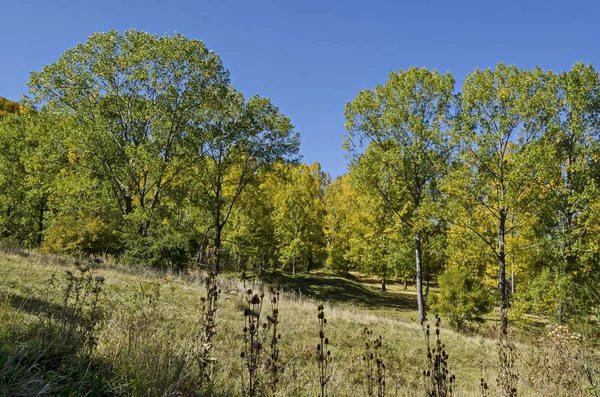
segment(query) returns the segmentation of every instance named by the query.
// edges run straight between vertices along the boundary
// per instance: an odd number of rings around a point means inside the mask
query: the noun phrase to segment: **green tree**
[[[122,35],[113,30],[106,33],[93,33],[86,42],[66,51],[58,61],[31,75],[27,103],[33,105],[43,105],[47,111],[77,119],[68,143],[75,155],[87,162],[86,167],[98,170],[103,181],[109,184],[115,204],[124,216],[134,221],[139,236],[147,236],[152,212],[159,206],[162,192],[190,162],[192,158],[204,144],[207,130],[211,128],[214,120],[206,116],[222,101],[229,85],[228,74],[223,68],[218,55],[207,49],[201,41],[187,39],[182,35],[159,37],[130,29]]]
[[[598,202],[600,191],[598,175],[598,166],[600,159],[600,77],[591,65],[576,63],[569,72],[563,72],[557,75],[551,74],[546,78],[551,89],[552,106],[547,108],[548,120],[545,124],[540,139],[531,151],[530,167],[534,170],[541,200],[538,205],[539,211],[544,215],[539,218],[542,224],[541,234],[546,238],[554,256],[556,278],[571,281],[560,285],[577,284],[588,287],[593,286],[594,277],[590,277],[597,269],[597,259],[600,252],[596,242],[598,238],[598,220],[593,204]],[[566,299],[560,298],[555,311],[559,322],[567,315]],[[562,291],[561,296],[574,296],[582,294],[571,287],[571,292]]]
[[[232,213],[231,219],[228,223],[224,233],[233,248],[235,258],[240,268],[253,270],[257,274],[262,275],[265,270],[276,268],[279,262],[278,243],[275,232],[274,215],[276,210],[274,199],[275,190],[270,185],[270,181],[274,178],[272,169],[267,169],[260,171],[254,182],[250,183],[240,196],[238,204]]]
[[[68,129],[67,121],[60,119],[53,115],[42,112],[28,112],[18,116],[8,116],[0,120],[0,192],[0,205],[2,209],[2,216],[0,216],[1,234],[5,237],[11,236],[22,244],[39,247],[42,243],[47,223],[49,204],[58,187],[57,180],[67,164],[67,155],[56,148],[55,139],[59,132]]]
[[[448,131],[454,99],[454,80],[450,74],[442,75],[426,69],[410,68],[406,71],[400,70],[396,73],[391,73],[385,85],[378,85],[372,90],[364,90],[345,108],[347,136],[343,145],[355,160],[374,169],[378,167],[380,171],[371,175],[370,183],[381,195],[405,226],[412,231],[414,238],[415,264],[419,318],[425,319],[422,285],[422,233],[434,216],[429,205],[437,199],[437,182],[445,173],[451,152]],[[363,154],[362,149],[365,140],[372,149]]]
[[[194,176],[196,189],[191,193],[197,196],[197,202],[205,206],[212,217],[209,233],[212,237],[216,248],[221,249],[223,231],[241,195],[248,185],[254,183],[259,172],[271,166],[277,161],[290,161],[294,159],[299,147],[299,138],[288,118],[279,112],[269,99],[254,96],[245,102],[242,94],[231,89],[220,106],[215,109],[212,116],[214,120],[200,149]],[[220,254],[217,258],[217,272],[220,264]]]
[[[349,180],[351,175],[345,174],[335,179],[327,188],[325,194],[324,199],[326,207],[325,227],[326,249],[327,251],[326,266],[334,270],[345,273],[347,275],[352,267],[352,263],[347,259],[346,254],[350,249],[350,238],[353,228],[350,221],[353,214],[357,213],[356,209],[357,197],[356,192],[351,186]]]
[[[414,274],[414,262],[410,262],[411,252],[411,244],[414,251],[414,239],[411,243],[410,231],[395,214],[388,201],[384,199],[378,190],[373,189],[374,184],[386,171],[381,164],[367,162],[372,159],[370,155],[375,148],[370,146],[364,155],[351,169],[349,173],[352,187],[355,192],[356,200],[352,204],[351,214],[349,218],[351,222],[350,248],[346,255],[360,270],[366,273],[378,275],[381,279],[382,292],[386,290],[386,278],[394,276],[403,276],[405,280]]]
[[[548,90],[544,89],[544,72],[539,69],[532,71],[524,71],[512,66],[499,65],[493,70],[476,70],[467,76],[462,88],[460,122],[456,135],[461,144],[459,164],[447,180],[446,188],[455,199],[453,204],[464,216],[453,216],[454,222],[478,236],[487,246],[498,261],[498,285],[503,309],[508,308],[508,295],[506,277],[506,237],[513,231],[518,229],[522,222],[533,209],[536,202],[531,187],[532,179],[526,168],[525,153],[539,131],[539,120],[544,106],[548,106]],[[479,214],[486,218],[474,218],[472,214]],[[508,224],[511,219],[517,219],[516,224]],[[495,230],[488,227],[495,224]],[[503,330],[508,326],[504,323]]]

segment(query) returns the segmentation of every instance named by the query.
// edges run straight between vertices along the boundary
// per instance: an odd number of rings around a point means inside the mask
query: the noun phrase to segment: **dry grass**
[[[88,367],[83,373],[95,372],[94,386],[112,395],[211,395],[234,396],[241,394],[243,361],[239,356],[244,348],[243,332],[245,291],[248,286],[235,279],[220,278],[219,282],[221,293],[217,312],[213,354],[217,359],[213,381],[206,385],[200,385],[196,360],[198,349],[198,335],[201,329],[200,298],[205,294],[201,274],[175,275],[144,270],[138,271],[106,261],[95,265],[94,272],[105,277],[103,304],[105,316],[96,332],[97,345],[91,356],[82,361],[69,361],[74,366],[84,362]],[[381,336],[382,345],[378,353],[386,364],[387,395],[420,396],[424,394],[422,371],[426,368],[426,344],[420,324],[412,321],[417,311],[391,307],[381,309],[368,307],[369,302],[353,305],[324,302],[332,361],[328,395],[333,396],[365,395],[365,383],[363,330],[366,326],[377,336]],[[0,343],[15,345],[1,347],[0,352],[19,352],[16,341],[24,339],[18,332],[27,333],[39,319],[36,307],[25,302],[34,302],[37,306],[56,302],[46,282],[55,274],[61,275],[70,264],[67,259],[32,253],[0,253]],[[278,396],[313,396],[319,393],[319,371],[315,348],[319,340],[317,312],[318,301],[283,292],[279,302],[280,361],[285,370],[279,375]],[[476,335],[468,336],[451,331],[442,324],[441,338],[445,344],[450,370],[456,377],[455,396],[480,396],[480,378],[484,375],[491,386],[490,395],[496,395],[494,390],[497,356],[495,341]],[[35,371],[18,374],[8,366],[17,359],[13,357],[0,362],[0,379],[16,388],[33,391],[46,387],[56,393],[64,392],[64,384]],[[536,368],[530,368],[532,347],[521,341],[516,347],[524,354],[516,363],[520,375],[519,396],[545,396],[549,387],[538,388],[538,383],[527,381]],[[587,395],[576,390],[562,391],[563,395]]]

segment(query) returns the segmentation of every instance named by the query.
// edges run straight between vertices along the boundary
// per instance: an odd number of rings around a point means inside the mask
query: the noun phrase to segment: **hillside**
[[[45,394],[79,395],[82,391],[108,395],[212,395],[234,396],[241,394],[244,309],[247,305],[245,290],[252,285],[233,278],[219,278],[220,291],[212,356],[216,358],[212,389],[200,393],[199,378],[201,319],[201,297],[206,296],[203,278],[196,272],[183,275],[137,270],[109,262],[86,264],[93,268],[84,274],[73,266],[74,260],[12,249],[0,254],[0,395],[35,395],[43,390]],[[338,303],[326,303],[324,312],[328,322],[325,330],[332,356],[328,389],[330,396],[367,395],[364,355],[365,338],[362,333],[366,326],[383,339],[379,357],[386,363],[387,395],[424,395],[422,371],[427,368],[425,339],[420,325],[415,322],[414,296],[392,287],[392,292],[382,293],[365,279],[347,279],[322,273],[302,276],[281,275],[280,281],[297,292],[282,292],[279,304],[280,362],[285,370],[279,372],[278,396],[304,396],[318,394],[319,369],[314,350],[319,341],[317,306],[320,302],[305,295],[338,298]],[[483,330],[488,336],[456,334],[442,326],[441,337],[448,355],[450,373],[456,376],[454,391],[461,396],[480,395],[480,378],[484,376],[491,387],[492,395],[496,395],[497,347],[491,332]],[[556,356],[556,352],[520,341],[516,348],[519,396],[586,395],[575,388],[585,384],[562,369],[535,366],[536,360]],[[87,280],[87,274],[92,274],[88,288],[78,289],[77,280]],[[265,297],[261,319],[271,310]],[[267,352],[269,339],[264,335],[263,344]],[[94,281],[94,276],[102,276],[105,281]],[[549,380],[557,370],[561,376]],[[93,304],[97,292],[99,305]],[[255,284],[255,292],[263,288]]]
[[[12,101],[0,96],[0,116],[7,114],[16,114],[20,112],[20,110],[21,106],[16,102]]]

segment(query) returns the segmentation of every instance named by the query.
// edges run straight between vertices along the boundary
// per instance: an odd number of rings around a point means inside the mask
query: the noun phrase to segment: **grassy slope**
[[[329,390],[331,396],[363,395],[361,357],[363,349],[362,329],[367,326],[383,338],[383,354],[388,370],[388,390],[394,396],[395,384],[401,384],[399,395],[421,395],[419,373],[423,371],[425,360],[425,344],[420,325],[415,322],[414,295],[402,291],[399,285],[391,286],[391,292],[381,294],[372,280],[348,279],[320,273],[311,275],[285,276],[280,281],[288,289],[303,291],[303,295],[288,293],[283,296],[280,305],[281,358],[287,364],[281,380],[281,395],[290,396],[316,395],[317,369],[314,350],[318,340],[316,308],[318,303],[329,298],[335,298],[344,302],[325,304],[325,311],[329,326],[327,330],[333,356],[333,376]],[[95,361],[111,368],[102,373],[110,374],[113,393],[119,390],[124,394],[148,395],[157,394],[165,380],[155,380],[152,372],[160,372],[153,363],[169,357],[183,357],[187,348],[195,343],[194,336],[198,331],[199,298],[203,295],[203,288],[198,278],[191,275],[181,277],[149,272],[133,272],[121,267],[104,265],[93,271],[106,277],[105,297],[107,316],[98,332],[98,345],[93,355]],[[53,273],[62,276],[67,264],[34,253],[26,257],[0,252],[0,301],[5,306],[0,312],[0,334],[18,323],[34,322],[40,306],[56,303],[45,287]],[[232,279],[221,279],[222,293],[217,318],[217,333],[214,353],[218,360],[216,379],[218,395],[239,395],[241,363],[239,356],[242,347],[240,338],[243,325],[243,290],[247,287]],[[444,329],[442,335],[450,360],[451,371],[456,375],[458,396],[479,395],[479,380],[482,375],[481,362],[486,362],[488,383],[494,383],[493,364],[496,359],[494,340],[483,340],[478,336],[466,336]],[[150,322],[156,320],[148,334],[138,334],[135,354],[122,354],[131,344],[131,333],[137,330],[125,323],[136,313],[147,313]],[[149,303],[148,283],[161,286],[159,303]],[[521,383],[519,395],[543,395]],[[521,374],[530,370],[520,361]],[[520,350],[526,352],[529,348],[521,343]],[[306,296],[316,296],[318,301]]]

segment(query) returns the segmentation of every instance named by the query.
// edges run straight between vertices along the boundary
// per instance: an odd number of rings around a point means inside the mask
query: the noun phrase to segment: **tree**
[[[343,272],[347,275],[353,266],[352,262],[347,258],[346,254],[350,249],[350,242],[351,234],[354,228],[351,222],[352,215],[358,213],[356,208],[357,198],[356,190],[351,188],[350,179],[350,175],[347,173],[337,178],[327,187],[324,198],[326,208],[325,227],[326,249],[327,251],[326,266],[339,272]]]
[[[56,136],[68,128],[68,121],[43,112],[27,112],[17,116],[7,116],[0,120],[0,192],[0,207],[2,211],[0,218],[0,234],[4,237],[12,237],[24,245],[40,247],[46,227],[49,204],[58,187],[57,179],[67,165],[67,155],[56,148]]]
[[[73,117],[77,123],[68,142],[71,151],[85,162],[87,167],[96,170],[105,183],[109,183],[115,204],[126,218],[133,220],[140,236],[147,236],[152,212],[159,206],[162,191],[190,164],[190,160],[205,143],[206,131],[211,128],[214,120],[208,117],[214,107],[219,105],[229,86],[228,74],[223,68],[218,55],[207,49],[201,41],[187,39],[182,35],[159,37],[130,29],[122,35],[114,30],[107,33],[93,33],[87,42],[65,52],[58,61],[31,75],[27,103],[33,105],[43,105],[47,111],[60,115]]]
[[[261,275],[269,268],[274,269],[279,263],[278,243],[275,232],[274,216],[276,209],[274,200],[275,190],[270,184],[278,167],[276,164],[273,168],[263,169],[253,181],[247,187],[240,196],[239,200],[225,229],[224,234],[233,247],[233,253],[240,268],[254,270],[256,274]]]
[[[418,309],[420,319],[425,319],[422,285],[422,234],[427,225],[434,217],[430,210],[438,195],[437,182],[445,173],[451,152],[448,130],[453,106],[454,80],[450,74],[442,75],[426,69],[410,68],[406,71],[400,70],[396,73],[391,72],[385,86],[378,85],[372,90],[363,90],[352,102],[347,103],[345,111],[347,135],[343,145],[356,162],[360,160],[381,168],[371,179],[370,183],[381,195],[405,226],[413,232],[414,243]],[[363,155],[361,151],[365,140],[372,149]]]
[[[593,279],[588,276],[596,262],[594,258],[600,251],[597,247],[598,223],[594,206],[600,193],[600,188],[597,171],[600,158],[600,77],[591,65],[576,63],[569,72],[563,72],[557,75],[549,74],[547,78],[552,101],[546,112],[548,118],[538,142],[531,150],[530,166],[534,171],[540,197],[539,210],[545,216],[539,217],[542,224],[541,234],[547,238],[555,258],[557,278],[588,286]],[[561,297],[556,308],[557,321],[562,321],[567,313],[566,300]],[[562,291],[562,296],[577,295],[577,291]]]
[[[478,236],[492,252],[498,263],[498,287],[501,297],[501,309],[508,309],[508,295],[506,277],[506,239],[508,234],[517,229],[532,211],[535,204],[535,198],[532,194],[531,183],[532,179],[525,166],[525,153],[539,130],[540,115],[544,113],[541,109],[547,104],[547,92],[544,88],[544,72],[539,69],[532,71],[524,71],[512,66],[499,65],[493,70],[476,70],[467,76],[462,89],[460,121],[455,137],[461,144],[459,163],[447,180],[446,189],[456,200],[452,203],[464,210],[465,217],[454,217],[454,222]],[[494,223],[475,218],[472,214],[481,214],[492,219],[495,224],[495,230],[484,227]],[[510,219],[516,219],[517,223],[509,225]],[[505,321],[502,328],[506,333],[507,325]]]
[[[272,165],[277,161],[291,161],[298,152],[299,142],[298,134],[294,132],[290,120],[279,111],[268,99],[255,96],[246,101],[241,94],[231,88],[221,105],[215,108],[212,117],[214,121],[208,130],[203,144],[199,148],[194,175],[196,190],[191,194],[196,195],[198,204],[205,205],[212,217],[210,228],[215,247],[220,251],[223,231],[244,189],[253,182],[260,171]],[[218,272],[220,265],[220,255],[218,255],[216,267]]]
[[[351,186],[354,191],[355,199],[352,204],[351,213],[348,219],[351,230],[350,235],[349,249],[346,255],[362,272],[377,275],[381,278],[381,290],[386,291],[386,278],[394,276],[403,276],[406,284],[407,278],[415,273],[409,269],[415,265],[410,261],[411,253],[411,245],[414,250],[414,240],[411,241],[411,231],[403,225],[401,219],[395,216],[393,210],[377,189],[373,188],[381,177],[385,179],[386,171],[380,163],[372,161],[372,153],[377,149],[373,146],[369,146],[366,151],[364,156],[351,168],[349,173]],[[387,189],[386,185],[381,189]]]
[[[284,266],[289,266],[294,274],[298,268],[303,267],[308,273],[312,267],[320,266],[324,260],[325,246],[324,230],[325,212],[324,194],[329,181],[328,175],[322,172],[319,163],[308,165],[303,164],[295,165],[286,165],[280,164],[281,179],[272,180],[276,183],[271,185],[275,190],[274,199],[275,212],[274,216],[275,232],[279,247],[280,261]]]

